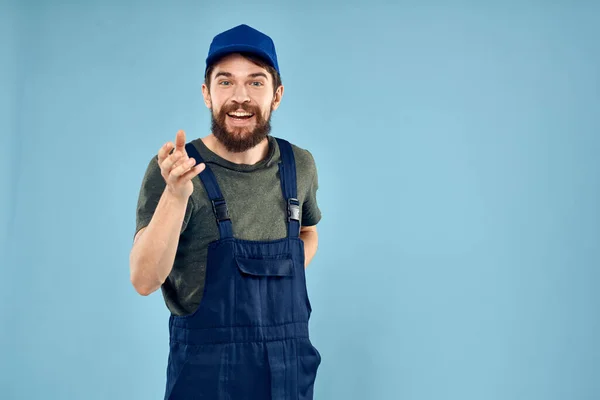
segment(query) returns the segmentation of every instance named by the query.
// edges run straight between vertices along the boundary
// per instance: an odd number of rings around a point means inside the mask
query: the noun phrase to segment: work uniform
[[[286,203],[287,215],[280,215],[287,223],[287,236],[282,239],[267,241],[254,241],[235,238],[226,202],[214,175],[208,166],[196,179],[200,179],[212,204],[214,215],[219,231],[219,239],[209,244],[203,298],[198,308],[191,314],[180,316],[172,314],[169,320],[170,348],[165,399],[176,400],[210,399],[215,400],[312,400],[315,380],[322,358],[309,339],[309,318],[312,311],[306,287],[304,245],[299,237],[300,223],[300,205],[297,199],[296,166],[291,144],[283,139],[277,139],[281,157],[279,172],[283,198]],[[204,161],[195,147],[188,143],[185,151],[200,164]]]

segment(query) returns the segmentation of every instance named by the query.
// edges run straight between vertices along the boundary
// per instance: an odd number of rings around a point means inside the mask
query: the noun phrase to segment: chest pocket
[[[256,259],[236,257],[237,272],[235,285],[236,321],[238,325],[250,326],[283,324],[294,321],[294,307],[296,295],[294,265],[292,258],[274,258]]]
[[[294,274],[292,258],[284,258],[278,259],[274,258],[260,259],[246,258],[236,257],[236,261],[238,268],[243,274],[258,277],[278,277],[293,276]]]

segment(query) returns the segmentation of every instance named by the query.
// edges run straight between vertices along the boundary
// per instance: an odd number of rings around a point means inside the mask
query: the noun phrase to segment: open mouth
[[[239,121],[247,120],[253,117],[255,115],[254,114],[246,112],[231,112],[226,114],[234,120]]]

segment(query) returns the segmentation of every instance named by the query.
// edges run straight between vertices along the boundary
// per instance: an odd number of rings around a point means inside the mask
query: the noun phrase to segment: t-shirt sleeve
[[[315,226],[321,219],[322,215],[317,201],[318,181],[318,175],[315,161],[311,153],[307,151],[311,161],[310,164],[310,170],[312,174],[312,180],[310,185],[302,207],[302,217],[301,226]]]
[[[145,172],[139,193],[136,211],[136,226],[135,233],[139,232],[139,230],[147,226],[150,222],[160,199],[164,191],[166,185],[164,179],[161,174],[157,161],[157,157],[155,155],[150,161]],[[187,207],[182,225],[181,232],[185,230],[190,219],[193,209],[193,201],[191,196],[188,201]]]

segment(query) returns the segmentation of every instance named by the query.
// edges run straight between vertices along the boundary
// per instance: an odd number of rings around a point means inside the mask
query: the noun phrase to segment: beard
[[[231,105],[223,106],[216,116],[214,112],[211,112],[211,128],[213,134],[219,142],[223,144],[228,151],[235,153],[243,152],[254,147],[264,140],[271,133],[271,112],[269,112],[265,120],[262,113],[258,107],[245,104],[235,105]],[[227,113],[242,110],[253,114],[255,121],[255,125],[253,129],[245,127],[234,127],[228,130],[226,123]]]

